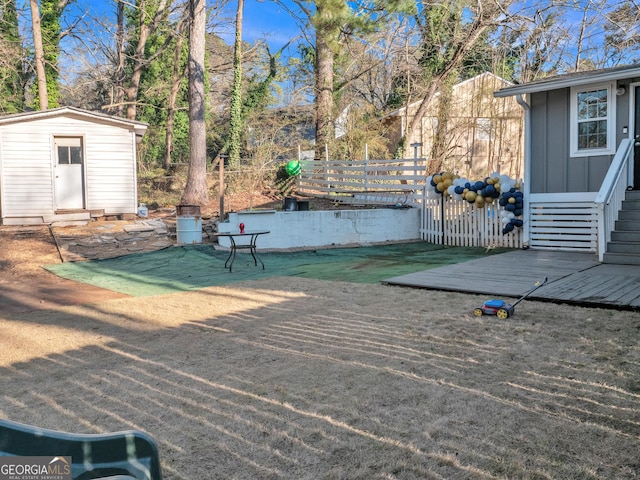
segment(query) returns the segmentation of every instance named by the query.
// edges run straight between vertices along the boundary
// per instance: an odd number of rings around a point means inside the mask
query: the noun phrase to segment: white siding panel
[[[2,142],[3,170],[2,178],[3,200],[3,215],[24,217],[41,215],[53,212],[53,191],[50,136],[31,125],[27,128],[23,125],[12,125],[3,128]]]
[[[119,128],[103,129],[99,135],[93,135],[86,138],[87,176],[87,193],[88,207],[92,209],[104,209],[106,213],[133,213],[137,211],[135,163],[133,147],[134,140],[131,133]]]

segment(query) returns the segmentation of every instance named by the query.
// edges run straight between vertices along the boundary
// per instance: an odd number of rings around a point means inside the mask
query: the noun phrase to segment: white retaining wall
[[[253,211],[230,213],[227,220],[218,224],[219,233],[239,232],[239,224],[244,222],[246,231],[269,230],[269,235],[259,235],[256,245],[258,249],[278,249],[365,244],[392,241],[411,241],[420,239],[420,208],[382,208],[378,209],[319,211]],[[229,248],[230,243],[227,237],[218,237],[218,245]]]

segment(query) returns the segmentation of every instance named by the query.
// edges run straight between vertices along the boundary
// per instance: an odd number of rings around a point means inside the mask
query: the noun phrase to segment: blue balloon
[[[464,192],[464,188],[461,186],[456,186],[454,190],[456,194],[462,194]]]
[[[492,196],[495,194],[496,190],[494,186],[490,184],[486,186],[485,191],[486,195],[491,196]]]
[[[515,212],[516,208],[514,204],[508,203],[503,207],[508,211]]]
[[[518,197],[522,198],[524,196],[523,192],[519,191],[516,191],[515,194],[516,197]]]
[[[473,185],[471,185],[468,187],[470,191],[476,192],[477,190],[477,188],[475,184]]]
[[[504,207],[505,206],[507,205],[508,201],[508,199],[503,196],[504,197],[501,197],[499,201],[499,205]]]
[[[514,225],[511,223],[509,223],[505,225],[502,231],[503,234],[505,234],[510,232],[514,230]]]
[[[516,187],[512,187],[509,191],[511,193],[515,193],[518,191],[514,188]]]
[[[466,182],[464,186],[465,188],[469,189],[471,188],[471,184],[470,182]]]
[[[512,219],[511,223],[516,227],[522,227],[523,223],[524,222],[520,219]]]
[[[481,181],[476,181],[475,184],[476,190],[479,190],[485,187],[485,183]]]
[[[431,186],[435,187],[438,185],[434,182],[433,177],[430,182],[431,184]]]
[[[518,209],[516,208],[513,212],[515,216],[521,216],[523,212],[523,210],[522,209]]]

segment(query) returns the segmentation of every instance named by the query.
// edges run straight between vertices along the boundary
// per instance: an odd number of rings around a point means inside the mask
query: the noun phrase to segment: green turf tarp
[[[44,268],[61,277],[135,296],[147,296],[198,289],[210,286],[223,285],[248,280],[273,277],[300,276],[310,278],[361,283],[377,283],[389,278],[503,252],[507,249],[488,249],[476,247],[445,247],[422,242],[401,244],[310,250],[290,252],[264,252],[259,254],[265,265],[264,271],[259,263],[256,268],[250,253],[238,252],[232,272],[223,267],[229,252],[216,250],[210,245],[185,246],[103,260],[49,265]]]

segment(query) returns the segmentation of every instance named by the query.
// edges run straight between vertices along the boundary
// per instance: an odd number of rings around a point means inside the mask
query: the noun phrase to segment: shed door
[[[634,140],[634,190],[640,190],[640,86],[635,86],[635,93],[634,97],[635,101]]]
[[[84,209],[83,170],[83,158],[82,139],[78,137],[55,137],[54,142],[55,166],[54,170],[55,182],[55,204],[56,210]]]

